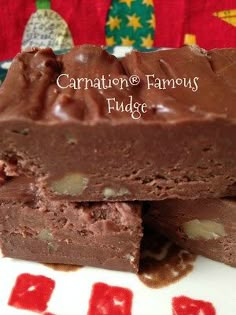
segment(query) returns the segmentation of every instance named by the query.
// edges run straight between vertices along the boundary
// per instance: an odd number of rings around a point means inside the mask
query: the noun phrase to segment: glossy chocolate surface
[[[27,118],[38,121],[49,123],[54,119],[63,122],[78,120],[86,122],[91,121],[95,123],[103,119],[115,122],[121,120],[133,120],[125,113],[107,113],[106,97],[115,97],[120,101],[128,100],[128,96],[132,95],[135,100],[147,103],[149,111],[137,122],[142,123],[146,120],[151,120],[168,122],[173,121],[177,122],[187,119],[203,119],[210,120],[216,118],[227,118],[232,121],[236,121],[236,81],[235,77],[236,67],[236,49],[217,49],[207,52],[195,46],[185,47],[180,49],[164,50],[153,52],[143,52],[133,51],[121,60],[109,54],[100,47],[84,45],[73,49],[63,56],[56,56],[51,49],[36,49],[18,54],[14,60],[7,77],[1,89],[0,118],[2,120],[14,117],[18,118]],[[96,88],[90,87],[86,90],[84,80],[79,83],[80,89],[66,88],[60,88],[68,85],[70,78],[99,78],[110,79],[115,78],[119,79],[128,77],[132,75],[138,75],[141,81],[137,86],[130,85],[127,89],[124,83],[122,89],[114,86],[110,88]],[[153,85],[148,88],[146,75],[154,75],[161,79],[192,79],[197,76],[198,89],[194,92],[194,86],[192,82],[192,89],[176,83],[175,88],[167,85],[156,89]],[[57,79],[62,73],[69,76],[62,76],[58,87]]]
[[[170,198],[188,199],[231,196],[235,195],[236,169],[236,49],[216,49],[208,52],[194,46],[144,53],[133,51],[122,59],[118,59],[99,47],[84,45],[73,49],[65,55],[57,56],[49,49],[34,49],[16,56],[6,79],[0,90],[0,158],[7,163],[12,159],[16,160],[19,173],[30,175],[37,179],[37,187],[46,191],[56,198],[78,201],[125,200],[154,200]],[[101,88],[96,87],[85,88],[83,80],[79,82],[83,88],[59,88],[57,80],[61,74],[69,75],[61,77],[60,86],[68,86],[68,78],[87,78],[92,80],[96,78],[115,79],[126,82],[132,76],[137,75],[141,81],[138,85],[120,86]],[[131,112],[108,109],[108,99],[115,98],[119,105],[129,103],[131,96],[134,103],[146,104],[145,111],[139,119],[133,119]],[[148,90],[147,75],[151,75],[167,82],[165,88],[161,82],[158,89],[152,86]],[[63,180],[65,185],[69,185],[72,189],[63,188]],[[178,84],[187,80],[185,85]]]

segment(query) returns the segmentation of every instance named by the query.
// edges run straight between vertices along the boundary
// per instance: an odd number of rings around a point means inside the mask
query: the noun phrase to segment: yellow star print
[[[143,0],[142,3],[148,6],[153,6],[153,0]]]
[[[236,9],[231,9],[233,10],[226,10],[213,13],[213,15],[221,19],[225,22],[232,25],[232,26],[236,26]]]
[[[121,42],[122,46],[132,46],[135,42],[135,40],[130,39],[129,36],[125,36],[127,37],[121,37]]]
[[[152,12],[151,17],[152,18],[147,21],[149,23],[149,27],[155,29],[155,16]]]
[[[109,46],[115,46],[116,43],[114,39],[114,36],[110,36],[112,37],[106,37],[106,45]]]
[[[137,29],[142,27],[142,26],[140,22],[140,17],[136,17],[138,16],[135,14],[131,15],[127,15],[127,17],[129,21],[127,25],[128,26],[134,27],[133,28],[134,30],[138,30]]]
[[[146,37],[141,37],[142,42],[141,46],[145,48],[149,48],[153,47],[154,40],[152,39],[151,34],[147,34],[149,35]]]
[[[132,2],[135,0],[119,0],[120,3],[124,3],[127,4],[127,5],[130,9]]]
[[[118,29],[120,28],[121,19],[117,18],[119,17],[114,17],[110,16],[108,22],[106,23],[109,27],[112,32],[115,28],[119,28]]]
[[[194,34],[190,34],[186,33],[184,36],[184,44],[187,45],[192,45],[196,44],[196,35]]]

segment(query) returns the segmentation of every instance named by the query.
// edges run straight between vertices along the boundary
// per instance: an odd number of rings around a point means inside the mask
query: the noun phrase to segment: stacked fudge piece
[[[34,179],[20,176],[7,182],[2,186],[0,210],[1,225],[0,229],[1,233],[2,250],[4,255],[11,257],[33,260],[40,262],[69,264],[80,265],[89,265],[134,272],[138,271],[140,241],[142,236],[141,221],[141,205],[137,203],[108,202],[104,203],[83,203],[55,200],[37,195]]]
[[[146,226],[153,231],[158,231],[166,236],[182,247],[190,251],[224,263],[236,267],[236,198],[223,198],[221,199],[178,200],[177,199],[169,200],[165,200],[158,202],[154,202],[146,206],[144,213],[143,220]]]
[[[140,243],[142,238],[142,210],[144,223],[149,228],[165,233],[173,240],[190,250],[236,266],[236,202],[233,198],[236,194],[236,49],[216,49],[208,52],[194,46],[145,53],[134,51],[120,59],[108,54],[103,48],[84,44],[63,55],[56,56],[51,49],[33,49],[17,55],[0,90],[0,173],[1,177],[0,198],[0,234],[2,253],[7,256],[52,263],[80,264],[138,272]]]

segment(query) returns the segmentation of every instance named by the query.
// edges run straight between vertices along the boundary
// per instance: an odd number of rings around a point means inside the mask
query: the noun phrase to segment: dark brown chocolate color
[[[0,238],[3,255],[10,257],[23,259],[46,263],[50,263],[80,265],[86,265],[117,270],[138,272],[140,244],[142,235],[141,218],[141,204],[133,203],[86,203],[82,204],[73,202],[53,201],[45,197],[38,198],[34,185],[31,180],[20,177],[6,182],[0,189]]]
[[[151,229],[147,225],[145,230],[144,228],[144,236],[142,241],[139,274],[139,279],[147,286],[153,288],[161,288],[172,284],[180,280],[188,275],[193,269],[196,256],[190,252],[180,247],[162,235],[155,229]]]
[[[37,187],[48,192],[56,198],[78,201],[92,201],[111,200],[115,201],[134,200],[154,200],[170,198],[192,199],[233,196],[236,192],[236,49],[215,49],[208,52],[194,46],[177,49],[143,53],[134,51],[120,61],[99,47],[84,45],[73,49],[62,56],[57,56],[49,49],[35,49],[17,55],[0,90],[0,158],[6,162],[13,159],[17,162],[19,172],[37,178]],[[121,89],[117,86],[105,89],[92,88],[84,89],[60,88],[56,83],[59,74],[68,74],[70,78],[111,78],[126,79],[132,75],[139,75],[140,83],[135,86],[130,85]],[[108,112],[107,98],[115,97],[117,101],[127,103],[132,95],[134,102],[147,103],[147,112],[138,119],[134,120],[128,112],[112,111]],[[147,88],[146,75],[153,75],[161,79],[177,80],[197,78],[198,90],[180,85],[175,87]],[[69,78],[63,77],[60,84],[66,85]]]
[[[194,253],[203,255],[211,259],[225,263],[236,267],[236,198],[228,199],[224,198],[222,199],[182,200],[167,200],[150,203],[145,210],[144,215],[144,223],[149,229],[156,230],[157,234],[161,232],[179,245],[189,250]]]

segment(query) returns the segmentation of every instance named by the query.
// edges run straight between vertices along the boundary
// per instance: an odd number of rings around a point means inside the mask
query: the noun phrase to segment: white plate
[[[110,271],[101,269],[85,267],[68,271],[59,271],[41,264],[6,258],[0,258],[0,314],[5,315],[49,314],[64,315],[147,315],[236,315],[236,269],[204,258],[199,256],[194,263],[193,271],[177,282],[161,288],[149,288],[141,282],[138,276],[130,273]],[[183,307],[182,311],[174,311],[172,305],[174,297],[177,302],[184,296],[188,306],[195,304],[194,310],[189,312]],[[99,294],[101,300],[92,300],[91,298],[94,287],[99,287],[98,283],[104,283]],[[97,306],[100,311],[88,313],[92,304]],[[199,307],[199,302],[195,302],[188,299],[199,300],[210,303]],[[118,307],[117,313],[108,309],[109,304]],[[26,311],[28,303],[30,309],[38,312]],[[127,304],[127,311],[122,310]],[[13,293],[12,303],[10,297]],[[16,292],[17,287],[21,292]],[[109,288],[109,286],[120,288]]]

